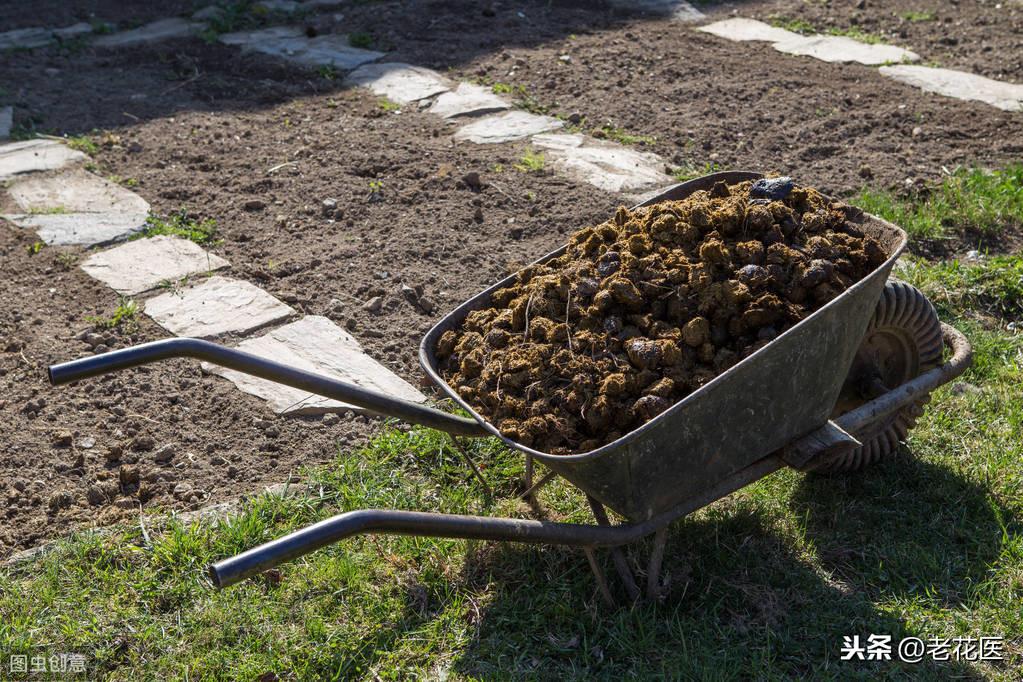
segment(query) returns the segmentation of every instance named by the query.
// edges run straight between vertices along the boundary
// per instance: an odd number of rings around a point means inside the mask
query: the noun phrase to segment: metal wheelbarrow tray
[[[856,227],[879,241],[889,257],[878,268],[817,311],[641,427],[589,453],[561,456],[537,451],[510,440],[467,404],[439,375],[434,350],[441,333],[458,327],[469,312],[486,306],[494,292],[512,283],[512,275],[455,308],[427,333],[420,346],[420,361],[429,378],[453,401],[472,415],[470,420],[280,364],[210,342],[193,339],[167,339],[50,367],[50,381],[59,384],[171,357],[194,357],[460,436],[495,436],[526,455],[527,496],[557,473],[586,493],[599,525],[564,524],[541,521],[389,510],[349,511],[210,566],[211,580],[224,587],[347,536],[372,532],[573,545],[584,548],[605,600],[611,596],[593,553],[593,547],[617,547],[656,532],[656,540],[647,573],[648,594],[655,595],[667,524],[787,465],[801,470],[853,468],[889,452],[904,435],[930,392],[964,372],[972,361],[969,343],[960,332],[939,322],[927,298],[908,285],[888,283],[888,278],[907,241],[902,229],[864,213]],[[734,183],[762,177],[752,172],[723,172],[676,185],[638,206],[680,199],[720,181]],[[613,550],[614,563],[631,598],[640,594],[623,553]],[[532,460],[540,461],[553,472],[533,486]],[[611,526],[604,506],[620,514],[628,523]],[[564,246],[535,262],[540,263],[563,254]],[[952,349],[952,357],[942,364],[942,345]]]

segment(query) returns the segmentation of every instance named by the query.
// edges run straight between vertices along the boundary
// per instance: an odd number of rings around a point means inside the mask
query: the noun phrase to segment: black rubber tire
[[[843,391],[843,399],[836,416],[866,402],[870,397],[866,384],[869,378],[878,378],[887,388],[893,388],[940,364],[942,360],[943,344],[941,325],[934,307],[922,292],[907,283],[893,280],[887,282],[866,332]],[[837,473],[854,471],[876,462],[895,451],[923,413],[923,405],[930,400],[928,395],[874,425],[865,433],[857,434],[863,445],[832,459],[815,470],[821,473]]]

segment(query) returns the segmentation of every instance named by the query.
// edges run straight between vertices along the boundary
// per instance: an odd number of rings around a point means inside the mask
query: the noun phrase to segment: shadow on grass
[[[955,608],[968,600],[970,589],[984,581],[988,568],[998,557],[1002,538],[1008,527],[1018,527],[1020,522],[981,487],[944,467],[912,457],[904,450],[883,465],[854,474],[837,477],[805,477],[790,500],[795,513],[806,520],[806,533],[816,546],[822,566],[858,590],[877,598],[924,598]]]
[[[917,596],[954,606],[962,603],[996,556],[1002,528],[984,490],[944,468],[921,462],[895,461],[856,477],[797,480],[790,507],[802,529],[793,532],[782,520],[744,499],[722,501],[697,517],[673,525],[663,566],[668,585],[662,601],[609,610],[601,604],[583,554],[563,548],[498,545],[470,550],[465,579],[471,591],[486,588],[498,596],[480,612],[474,645],[453,662],[454,672],[484,678],[524,675],[539,678],[570,678],[769,679],[979,678],[977,671],[956,661],[928,661],[913,665],[898,662],[894,647],[903,637],[931,637],[907,625],[894,601]],[[892,635],[892,661],[840,661],[843,637],[858,635],[864,644],[869,634]],[[634,569],[644,566],[651,547],[649,540],[628,550]],[[615,575],[606,552],[601,556],[609,577]]]

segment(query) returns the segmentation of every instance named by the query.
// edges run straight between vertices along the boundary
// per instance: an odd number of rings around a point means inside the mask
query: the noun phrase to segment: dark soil
[[[60,28],[83,22],[92,24],[100,31],[127,30],[149,22],[179,15],[188,16],[198,8],[212,3],[199,0],[163,0],[156,2],[141,0],[61,0],[30,4],[14,2],[0,3],[0,31],[37,27]]]
[[[445,123],[410,106],[391,114],[366,92],[345,90],[336,74],[298,68],[195,38],[115,51],[94,50],[87,42],[0,55],[0,104],[14,104],[18,130],[78,135],[98,129],[95,171],[127,181],[161,214],[178,210],[217,220],[221,242],[214,250],[233,263],[228,275],[253,281],[304,313],[324,314],[350,329],[370,354],[412,382],[419,379],[414,350],[421,336],[446,310],[564,242],[568,234],[611,215],[622,200],[553,174],[511,171],[527,146],[454,144]],[[653,148],[674,165],[717,166],[780,172],[835,194],[865,185],[900,186],[908,176],[937,179],[942,165],[1000,165],[1023,152],[1023,116],[925,94],[882,78],[873,69],[794,58],[759,45],[733,45],[676,22],[615,12],[589,2],[356,2],[306,18],[319,31],[365,32],[392,59],[450,70],[451,77],[522,85],[540,107],[562,115],[579,114],[586,130],[610,122],[630,133],[654,136]],[[303,466],[326,462],[376,428],[361,417],[344,417],[334,426],[312,418],[276,418],[258,401],[219,378],[202,375],[194,362],[174,361],[54,390],[46,384],[45,365],[93,352],[79,336],[95,330],[89,316],[111,317],[118,297],[77,268],[83,249],[50,247],[31,255],[35,234],[0,228],[4,296],[0,296],[0,472],[6,504],[0,532],[0,555],[71,530],[137,516],[139,506],[186,510],[284,481]],[[49,2],[5,4],[3,28],[73,23],[89,17],[138,23],[193,9],[176,3]],[[108,331],[113,347],[165,337],[165,333],[141,315],[137,329]],[[402,285],[421,286],[435,305],[429,313],[402,295]],[[992,57],[965,37],[957,49]],[[384,306],[373,312],[362,305],[378,295]],[[244,210],[252,198],[265,202],[262,210]],[[769,5],[737,4],[743,13]],[[461,180],[477,172],[481,182]]]
[[[445,379],[508,438],[548,453],[569,454],[591,451],[639,427],[805,318],[880,265],[887,256],[879,243],[863,234],[846,216],[863,213],[829,201],[812,189],[794,188],[788,178],[728,185],[720,181],[711,191],[633,211],[620,207],[612,219],[573,234],[564,255],[520,271],[513,285],[495,292],[491,307],[471,312],[459,329],[444,333],[437,349]]]

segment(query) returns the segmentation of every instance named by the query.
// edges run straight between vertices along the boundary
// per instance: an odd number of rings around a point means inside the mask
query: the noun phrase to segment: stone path
[[[162,327],[175,335],[202,338],[216,337],[230,333],[245,333],[288,318],[296,314],[292,308],[249,282],[218,276],[212,276],[198,283],[179,290],[169,291],[147,301],[145,305],[145,312]]]
[[[34,229],[45,243],[53,245],[79,244],[89,246],[117,241],[144,228],[149,212],[149,204],[132,192],[80,168],[72,168],[59,173],[33,173],[17,178],[6,189],[7,195],[23,213],[17,214],[8,213],[2,216],[22,228]],[[42,159],[61,158],[56,155],[42,154]]]
[[[626,193],[631,196],[640,191],[657,189],[674,183],[664,172],[665,161],[654,154],[640,152],[619,144],[599,141],[579,134],[549,138],[534,137],[563,128],[566,123],[558,118],[512,109],[512,103],[482,85],[464,82],[455,83],[435,71],[406,63],[376,61],[384,54],[349,47],[344,36],[307,37],[300,27],[281,26],[258,31],[228,34],[221,37],[223,42],[302,64],[352,69],[344,81],[347,86],[366,88],[375,94],[402,105],[417,103],[422,108],[457,125],[453,135],[454,140],[480,144],[498,144],[529,139],[552,156],[554,169],[606,191]],[[686,12],[687,3],[670,0],[653,0],[632,8],[661,14]]]
[[[907,65],[883,66],[879,72],[885,76],[919,88],[925,91],[959,99],[981,101],[1006,111],[1023,111],[1023,85],[999,81],[961,71],[923,66]]]
[[[554,161],[554,165],[566,174],[606,191],[631,194],[652,187],[662,187],[672,184],[673,179],[664,173],[665,161],[655,154],[638,151],[628,147],[590,138],[580,134],[542,134],[532,137],[532,144],[547,151]]]
[[[88,158],[85,154],[71,149],[57,140],[33,139],[3,145],[0,149],[0,181],[6,181],[22,174],[54,170],[73,165],[86,162]]]
[[[353,71],[345,80],[345,85],[366,87],[372,92],[399,104],[406,104],[429,98],[449,91],[452,85],[450,81],[432,70],[401,63],[376,63],[362,66]]]
[[[683,0],[609,0],[609,4],[616,8],[656,15],[667,16],[682,21],[693,22],[702,20],[706,16],[690,3]]]
[[[175,237],[162,235],[129,242],[120,246],[93,254],[81,266],[84,271],[122,295],[136,295],[150,291],[165,283],[173,283],[192,275],[212,272],[228,266],[228,261],[216,255],[209,253],[191,241]]]
[[[427,399],[421,392],[365,354],[357,340],[324,316],[308,316],[300,320],[273,330],[259,337],[240,342],[239,349],[298,368],[325,375],[409,401],[422,402]],[[312,396],[302,391],[203,362],[203,370],[228,378],[241,390],[266,400],[271,409],[280,414],[307,414],[351,410],[366,412],[361,408],[318,396]]]
[[[881,44],[869,44],[846,37],[819,34],[803,35],[754,20],[742,18],[731,18],[699,27],[697,30],[719,36],[735,42],[754,41],[771,42],[774,49],[788,54],[808,56],[827,62],[853,62],[869,65],[880,65],[895,62],[919,61],[920,57],[916,53],[896,46]]]
[[[176,336],[212,337],[242,335],[298,316],[294,309],[249,282],[211,274],[230,265],[189,240],[159,234],[92,253],[81,265],[83,271],[122,295],[139,296],[194,275],[207,276],[196,282],[152,296],[145,301],[144,311],[158,324]],[[87,157],[56,140],[42,139],[0,145],[0,180],[6,184],[0,196],[0,207],[14,206],[20,212],[1,215],[19,228],[34,228],[46,243],[92,245],[123,239],[144,226],[149,213],[149,203],[134,193],[81,168]],[[242,347],[275,360],[321,372],[407,400],[425,401],[427,397],[364,352],[356,340],[330,320],[320,317],[307,317],[242,343]],[[312,414],[349,410],[351,406],[206,365],[206,370],[225,376],[245,392],[265,398],[274,412]]]
[[[980,101],[1007,111],[1023,111],[1023,85],[995,80],[961,71],[908,64],[919,60],[919,55],[903,48],[882,44],[867,44],[844,36],[818,35],[805,36],[755,20],[738,17],[702,25],[696,29],[736,42],[756,41],[771,42],[774,49],[789,54],[807,56],[830,62],[855,62],[867,65],[880,66],[879,74],[932,93],[963,100]]]
[[[30,28],[18,29],[0,33],[0,51],[15,49],[31,49],[48,45],[55,42],[68,40],[83,35],[92,33],[93,29],[90,24],[83,22],[57,29],[41,28]]]
[[[98,38],[93,42],[97,47],[112,48],[128,47],[146,43],[178,38],[182,38],[199,34],[205,27],[204,23],[192,22],[179,18],[170,18],[152,22],[138,28],[107,35]]]
[[[346,70],[350,70],[383,57],[383,53],[350,46],[347,35],[333,34],[308,38],[301,27],[280,26],[256,31],[231,33],[222,35],[219,40],[226,44],[240,47],[244,50],[255,51],[289,60],[308,66],[331,66]]]

